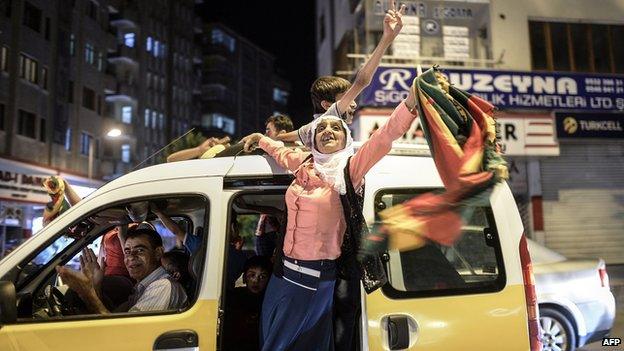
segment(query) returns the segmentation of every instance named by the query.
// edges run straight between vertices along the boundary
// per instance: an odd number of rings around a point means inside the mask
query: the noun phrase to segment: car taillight
[[[535,284],[530,255],[527,246],[527,240],[525,235],[522,235],[520,242],[519,249],[525,293],[528,318],[528,326],[530,346],[530,351],[538,351],[542,349],[541,341],[540,337],[538,319],[537,298],[535,288]]]
[[[598,270],[602,287],[610,288],[609,287],[609,278],[608,274],[606,270],[606,267],[604,262],[601,262],[601,265],[600,265]]]

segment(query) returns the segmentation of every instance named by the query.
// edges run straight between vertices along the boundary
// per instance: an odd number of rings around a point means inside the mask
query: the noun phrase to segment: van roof
[[[285,175],[289,172],[281,168],[269,155],[247,155],[243,156],[206,159],[196,159],[171,163],[164,163],[140,169],[127,174],[108,183],[97,190],[95,194],[134,184],[167,179],[174,179],[217,176],[228,177],[251,177],[255,176],[264,177],[275,175]],[[398,162],[387,163],[391,159],[401,156],[419,156],[430,159],[429,148],[425,145],[394,144],[390,154],[384,158],[384,173],[397,167],[392,165]],[[358,149],[362,143],[357,142],[353,144]],[[407,170],[401,166],[402,173]],[[376,166],[369,174],[379,167]],[[422,165],[416,168],[422,170]]]

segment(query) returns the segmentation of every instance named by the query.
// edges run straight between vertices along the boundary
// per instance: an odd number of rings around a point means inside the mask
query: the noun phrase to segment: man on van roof
[[[182,308],[187,304],[187,296],[182,286],[170,276],[161,265],[161,260],[164,250],[161,236],[155,231],[150,229],[137,229],[128,232],[124,245],[124,262],[130,275],[137,283],[134,287],[134,294],[130,295],[127,302],[115,312],[129,311],[131,312],[168,310]],[[76,271],[64,266],[59,266],[55,269],[66,284],[77,293],[92,313],[101,314],[112,313],[104,306],[99,293],[103,276],[103,270],[97,262],[97,258],[91,249],[85,249],[80,259],[81,265],[81,271]]]

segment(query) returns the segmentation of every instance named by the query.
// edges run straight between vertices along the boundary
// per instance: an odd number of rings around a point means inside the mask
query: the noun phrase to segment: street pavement
[[[616,265],[614,266],[607,266],[607,271],[609,275],[611,288],[616,300],[616,316],[614,325],[609,336],[624,339],[624,265]],[[584,351],[595,351],[612,350],[610,351],[622,350],[622,345],[615,347],[602,346],[602,341],[598,341],[587,345],[577,350]]]

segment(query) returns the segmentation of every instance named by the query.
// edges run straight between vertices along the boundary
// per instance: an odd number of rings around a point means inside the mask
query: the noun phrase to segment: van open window
[[[47,320],[83,319],[107,313],[132,313],[140,315],[158,313],[175,313],[184,311],[195,303],[205,260],[203,253],[206,249],[207,237],[208,200],[204,196],[172,194],[165,196],[131,199],[98,209],[77,220],[53,237],[0,280],[12,280],[16,286],[18,302],[18,321],[24,323]],[[101,279],[97,289],[98,297],[106,309],[106,313],[101,312],[93,308],[72,285],[72,277],[57,273],[57,267],[62,267],[77,275],[84,274],[81,270],[81,262],[89,253],[93,253]],[[152,293],[156,297],[158,291],[169,294],[168,298],[141,299],[144,294]]]
[[[431,242],[419,248],[401,252],[394,250],[388,252],[386,265],[390,283],[383,287],[384,293],[392,298],[410,298],[424,296],[436,296],[481,293],[497,291],[504,287],[505,279],[504,265],[495,221],[487,198],[483,202],[467,208],[463,212],[464,221],[460,238],[453,246],[445,246]],[[393,189],[380,191],[375,198],[376,218],[379,211],[404,202],[420,194],[437,189]]]

